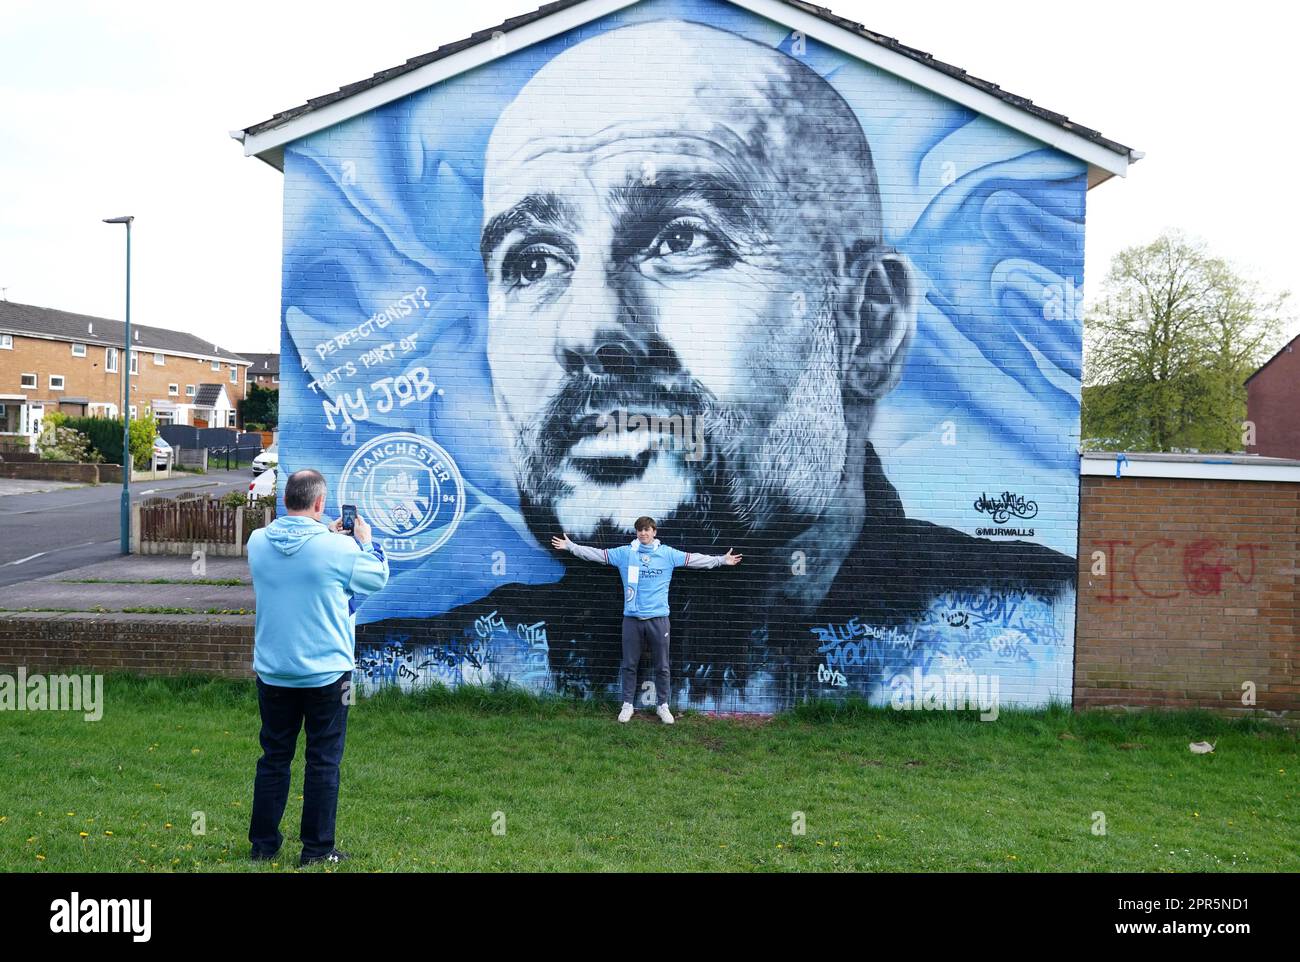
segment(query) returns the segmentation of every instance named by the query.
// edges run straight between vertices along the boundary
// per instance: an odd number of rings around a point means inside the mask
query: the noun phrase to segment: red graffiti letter
[[[1142,554],[1150,548],[1157,545],[1171,548],[1176,546],[1175,542],[1165,539],[1160,539],[1148,543],[1136,550],[1133,562],[1133,583],[1143,595],[1149,598],[1166,599],[1177,597],[1181,592],[1177,591],[1167,594],[1158,594],[1147,591],[1141,582],[1139,566]]]
[[[1245,549],[1250,562],[1250,573],[1246,578],[1242,578],[1238,572],[1234,569],[1234,574],[1240,583],[1245,584],[1250,584],[1253,580],[1255,573],[1255,566],[1256,562],[1254,549],[1258,548],[1262,550],[1267,550],[1269,545],[1260,543],[1242,543],[1235,546],[1239,555]]]
[[[1232,566],[1218,563],[1211,559],[1207,560],[1206,556],[1217,550],[1223,544],[1215,539],[1206,539],[1188,544],[1183,551],[1183,566],[1184,580],[1193,594],[1204,596],[1222,594],[1222,574],[1232,570]]]
[[[1129,601],[1129,596],[1115,594],[1115,581],[1118,569],[1118,552],[1114,549],[1118,546],[1132,544],[1128,541],[1111,540],[1094,542],[1107,548],[1107,564],[1109,588],[1108,594],[1095,596],[1100,600],[1112,604],[1118,601]]]

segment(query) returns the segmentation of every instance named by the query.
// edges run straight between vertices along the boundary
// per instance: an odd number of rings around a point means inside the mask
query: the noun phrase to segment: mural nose
[[[594,353],[594,373],[607,374],[616,376],[630,374],[634,361],[632,353],[622,344],[607,342],[599,346]]]
[[[574,375],[585,372],[595,375],[626,376],[632,374],[637,357],[627,345],[612,341],[603,341],[590,350],[580,350],[572,348],[563,348],[560,352],[560,362],[567,374]]]

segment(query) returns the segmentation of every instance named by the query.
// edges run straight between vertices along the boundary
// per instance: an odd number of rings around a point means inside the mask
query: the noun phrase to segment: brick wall
[[[1249,453],[1282,458],[1300,459],[1300,337],[1289,344],[1247,382],[1247,418],[1255,426],[1256,444],[1246,446]]]
[[[1079,612],[1073,695],[1075,709],[1115,707],[1148,708],[1203,708],[1232,715],[1259,714],[1292,722],[1300,720],[1300,688],[1296,675],[1300,646],[1300,485],[1283,483],[1087,477],[1083,479]],[[0,672],[25,666],[31,671],[79,667],[168,675],[195,673],[251,678],[253,617],[197,620],[172,616],[19,613],[0,615]],[[1242,704],[1243,684],[1254,683],[1255,705]]]
[[[11,671],[23,665],[31,672],[44,672],[75,667],[147,675],[205,674],[241,678],[252,678],[253,617],[233,616],[202,620],[162,615],[127,615],[57,614],[33,612],[0,614],[0,670]]]
[[[7,461],[0,461],[0,477],[12,479],[33,480],[52,480],[85,484],[114,483],[121,483],[120,466],[117,472],[104,476],[104,469],[115,467],[90,463],[55,462],[43,461]]]
[[[1300,689],[1296,674],[1300,653],[1300,483],[1092,477],[1082,478],[1079,615],[1074,692],[1075,707],[1116,706],[1205,707],[1240,715],[1253,711],[1242,703],[1244,682],[1254,684],[1258,709],[1300,717]]]
[[[739,568],[676,571],[672,579],[671,700],[704,709],[769,712],[806,697],[864,696],[881,702],[914,681],[913,669],[997,676],[1004,700],[1033,705],[1070,697],[1074,606],[1085,163],[829,45],[717,0],[648,0],[540,43],[513,49],[507,35],[490,63],[286,145],[280,413],[283,470],[316,466],[330,481],[331,512],[346,500],[374,523],[394,570],[393,584],[359,611],[362,673],[376,685],[508,678],[531,689],[618,698],[626,565],[598,566],[551,548],[552,535],[626,552],[637,516],[655,516],[663,544],[696,555],[743,554]],[[635,685],[641,699],[659,684],[647,667]],[[650,566],[638,592],[668,574]]]

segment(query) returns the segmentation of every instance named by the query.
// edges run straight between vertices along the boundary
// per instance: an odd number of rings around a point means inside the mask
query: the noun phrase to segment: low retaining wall
[[[120,466],[65,462],[39,461],[30,462],[5,460],[0,463],[0,477],[21,480],[48,480],[88,484],[101,484],[101,468],[116,468],[118,476],[117,480],[120,484]]]
[[[98,671],[121,671],[147,675],[205,674],[236,678],[252,678],[254,616],[227,616],[207,618],[132,614],[103,614],[30,612],[0,615],[0,670],[13,671],[24,665],[28,672],[51,672],[57,669],[83,668]]]

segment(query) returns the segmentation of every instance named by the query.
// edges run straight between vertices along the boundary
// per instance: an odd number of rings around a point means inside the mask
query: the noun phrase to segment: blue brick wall
[[[635,517],[656,517],[661,542],[698,555],[742,554],[740,565],[676,571],[672,578],[671,701],[710,710],[771,712],[807,698],[858,696],[907,707],[950,678],[973,676],[1003,704],[1069,700],[1072,682],[1085,164],[789,28],[715,0],[649,0],[524,50],[501,38],[493,62],[289,145],[285,153],[285,233],[281,397],[281,464],[322,469],[330,483],[331,510],[355,502],[389,550],[394,578],[358,611],[358,666],[363,687],[503,681],[585,697],[618,699],[621,622],[628,574],[553,549],[553,534],[605,548],[632,542]],[[654,701],[656,680],[646,657],[634,682],[638,701]]]

